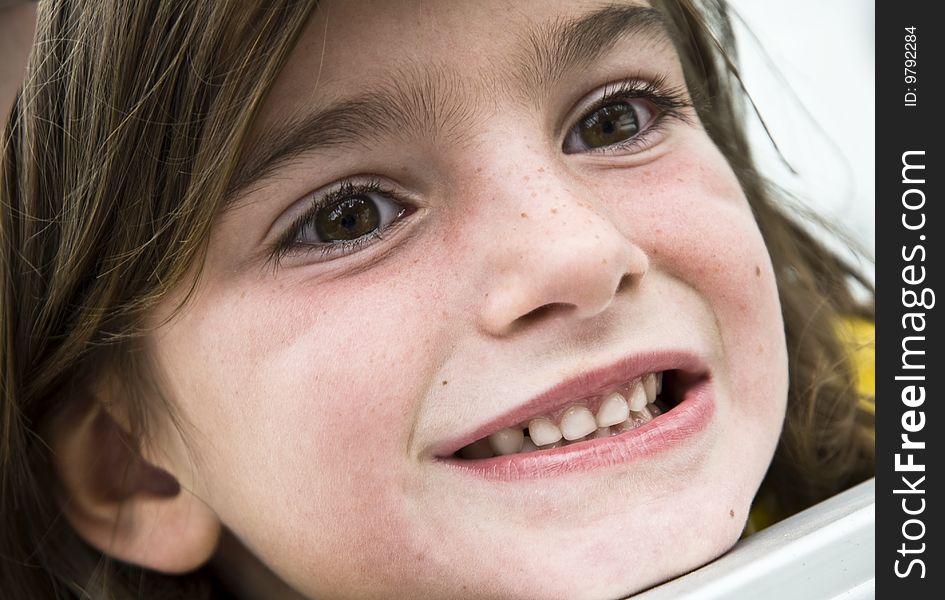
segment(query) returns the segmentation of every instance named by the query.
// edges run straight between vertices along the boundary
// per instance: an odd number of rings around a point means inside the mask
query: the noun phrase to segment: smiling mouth
[[[676,369],[648,373],[545,413],[532,415],[513,426],[498,429],[462,447],[453,454],[454,459],[473,461],[518,454],[539,453],[549,450],[622,435],[644,426],[660,416],[670,412],[682,402],[688,389],[704,378],[699,375]]]

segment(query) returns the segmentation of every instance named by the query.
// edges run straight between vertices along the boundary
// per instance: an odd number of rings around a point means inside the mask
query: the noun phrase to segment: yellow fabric
[[[872,321],[857,318],[846,319],[840,323],[838,334],[849,345],[850,356],[857,373],[856,389],[860,397],[858,404],[859,413],[858,418],[863,434],[875,443],[875,326]],[[762,491],[755,499],[744,531],[743,536],[756,532],[767,527],[783,518],[779,511],[776,496]]]

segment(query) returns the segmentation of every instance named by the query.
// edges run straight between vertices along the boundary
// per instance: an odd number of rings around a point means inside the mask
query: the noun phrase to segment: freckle
[[[735,516],[735,511],[732,509],[730,509],[729,514],[731,518],[734,518]]]
[[[477,167],[475,171],[477,173],[481,173],[482,171],[482,167]]]
[[[523,178],[524,181],[529,181],[530,179],[531,178],[527,175],[524,175]]]
[[[520,214],[521,218],[526,219],[528,218],[527,213],[523,212]]]
[[[757,277],[760,277],[761,275],[761,271],[760,266],[756,266],[755,273]]]
[[[557,212],[558,212],[556,208],[552,208],[551,211],[552,214],[557,214]]]
[[[606,265],[607,263],[608,265],[608,262],[606,258],[604,259],[602,259],[602,264]]]
[[[447,380],[443,380],[442,382],[442,386],[443,384],[444,386],[448,384],[448,381]]]
[[[485,297],[488,297],[489,296],[489,292],[486,292],[485,295]]]
[[[538,170],[538,172],[545,172],[545,168],[543,167],[539,167]]]

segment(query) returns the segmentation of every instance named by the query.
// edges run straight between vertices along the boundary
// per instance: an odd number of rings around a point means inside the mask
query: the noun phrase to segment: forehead
[[[254,125],[250,144],[231,187],[231,197],[301,153],[385,139],[434,138],[444,131],[461,135],[478,114],[506,99],[527,106],[542,105],[558,82],[586,71],[592,64],[607,65],[605,57],[611,56],[612,71],[622,77],[659,75],[668,69],[667,56],[675,58],[663,16],[646,4],[633,2],[613,3],[568,0],[460,1],[350,1],[320,2],[272,89]]]
[[[345,97],[381,84],[407,86],[413,83],[431,86],[461,88],[470,93],[475,87],[492,91],[499,89],[532,95],[537,87],[548,84],[566,67],[578,67],[610,49],[614,44],[631,40],[652,45],[668,41],[660,14],[639,2],[606,3],[586,0],[535,0],[462,2],[458,0],[332,0],[320,2],[270,95],[270,105],[262,117],[283,118],[288,112]]]

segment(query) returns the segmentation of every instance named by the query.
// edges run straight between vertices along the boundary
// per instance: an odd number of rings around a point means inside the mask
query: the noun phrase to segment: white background
[[[739,49],[744,80],[783,154],[800,176],[790,176],[774,153],[759,126],[753,133],[765,173],[801,196],[805,203],[834,224],[848,230],[872,258],[874,247],[875,198],[874,105],[874,0],[730,0],[730,4],[752,31],[738,30]],[[871,263],[859,263],[871,274]]]

